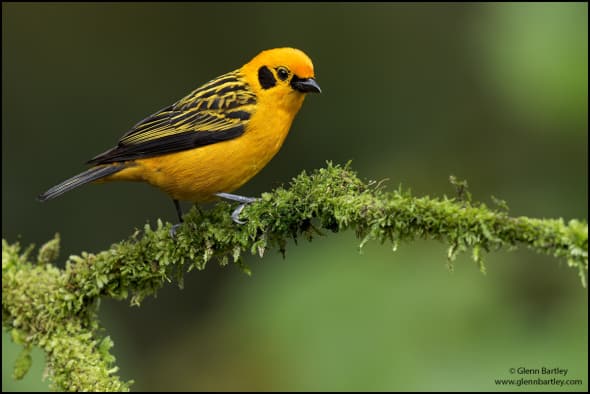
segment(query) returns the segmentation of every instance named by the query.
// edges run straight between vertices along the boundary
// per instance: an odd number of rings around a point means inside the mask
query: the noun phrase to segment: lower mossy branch
[[[283,254],[288,240],[299,237],[310,239],[326,230],[337,232],[353,228],[363,245],[370,240],[392,243],[394,251],[400,242],[422,239],[435,239],[449,244],[447,260],[451,265],[458,253],[471,250],[473,260],[484,270],[483,256],[485,252],[524,245],[536,252],[555,256],[577,270],[585,287],[588,267],[588,229],[586,221],[570,220],[566,225],[562,219],[552,220],[509,216],[504,203],[498,203],[498,209],[491,209],[484,204],[472,202],[465,183],[450,179],[457,189],[456,198],[415,197],[402,189],[386,192],[379,182],[362,182],[348,165],[343,167],[328,163],[327,167],[310,174],[303,173],[293,179],[288,188],[280,188],[262,195],[262,199],[246,207],[241,216],[247,223],[239,226],[230,217],[232,206],[222,201],[205,213],[193,208],[173,238],[170,234],[171,225],[158,222],[154,230],[148,224],[125,241],[115,244],[108,250],[95,254],[83,252],[80,256],[70,256],[63,270],[50,264],[58,257],[59,237],[42,246],[35,263],[31,263],[31,247],[23,252],[18,244],[9,244],[3,239],[2,268],[2,284],[3,326],[12,333],[13,340],[25,347],[15,367],[15,377],[22,377],[30,365],[30,346],[38,346],[48,354],[48,373],[55,390],[127,391],[131,382],[123,382],[115,375],[114,358],[109,352],[112,343],[108,336],[99,340],[97,307],[99,298],[130,299],[132,304],[137,304],[174,278],[181,285],[184,272],[195,268],[201,271],[212,258],[224,265],[232,261],[249,273],[242,259],[244,253],[263,255],[269,249],[278,248]]]

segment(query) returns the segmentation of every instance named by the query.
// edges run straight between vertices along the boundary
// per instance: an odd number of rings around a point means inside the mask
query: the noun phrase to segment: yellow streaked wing
[[[137,123],[120,139],[118,146],[92,159],[89,163],[102,164],[148,157],[199,147],[237,137],[243,133],[250,118],[255,109],[256,97],[237,70],[223,75],[205,84],[174,104],[163,109]]]

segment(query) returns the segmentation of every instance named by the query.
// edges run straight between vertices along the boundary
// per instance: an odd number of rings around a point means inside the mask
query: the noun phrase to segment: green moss
[[[171,224],[158,221],[153,229],[149,224],[134,232],[130,238],[114,245],[108,250],[95,254],[83,252],[78,256],[70,256],[64,269],[58,269],[51,264],[59,255],[59,236],[42,246],[34,263],[30,263],[31,247],[22,252],[19,243],[9,244],[3,239],[2,262],[2,284],[3,326],[12,332],[12,339],[24,347],[16,363],[15,377],[23,377],[30,365],[30,348],[40,346],[48,355],[48,368],[53,388],[58,390],[127,391],[131,382],[120,382],[110,349],[114,344],[109,337],[100,338],[96,310],[99,298],[129,299],[132,305],[139,305],[146,296],[154,295],[166,283],[176,281],[181,287],[184,271],[203,270],[212,259],[222,265],[234,262],[246,273],[251,272],[242,259],[245,253],[262,256],[270,249],[279,249],[284,255],[287,239],[312,239],[318,235],[353,229],[360,240],[360,247],[371,241],[390,243],[395,251],[399,244],[417,239],[433,239],[449,244],[447,259],[450,268],[457,254],[471,250],[473,261],[485,272],[484,253],[504,248],[510,250],[523,245],[538,253],[550,255],[563,260],[578,271],[585,286],[588,267],[588,228],[586,222],[574,220],[568,221],[509,217],[506,202],[494,199],[499,211],[472,201],[465,181],[450,178],[457,191],[457,198],[415,197],[401,188],[391,192],[386,192],[378,181],[362,182],[347,163],[345,167],[330,164],[310,174],[304,172],[292,180],[288,188],[280,187],[248,206],[241,215],[247,224],[237,225],[231,220],[230,213],[234,207],[223,201],[204,213],[193,207],[173,238],[170,234]]]
[[[56,252],[59,248],[59,236],[41,247],[38,260],[35,265],[28,262],[28,252],[21,253],[19,244],[8,245],[3,239],[2,305],[3,309],[3,326],[11,331],[11,336],[14,342],[23,345],[23,350],[16,361],[14,373],[14,377],[18,379],[25,375],[31,364],[30,352],[33,346],[38,346],[47,353],[48,372],[52,382],[52,389],[63,391],[128,391],[129,383],[122,382],[114,374],[114,357],[108,353],[108,346],[98,342],[97,336],[98,323],[96,313],[97,298],[89,298],[79,293],[67,283],[67,270],[61,270],[49,264],[48,256],[56,256]]]

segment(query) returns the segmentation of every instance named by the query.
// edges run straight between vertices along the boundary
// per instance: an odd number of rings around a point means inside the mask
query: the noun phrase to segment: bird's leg
[[[225,193],[216,193],[215,195],[222,198],[241,203],[236,209],[232,212],[231,217],[234,222],[238,224],[245,224],[246,222],[239,219],[240,214],[246,205],[259,200],[259,198],[255,198],[242,196],[233,194]]]
[[[180,205],[179,200],[173,199],[173,204],[174,202],[175,207],[178,217],[180,223],[184,222],[183,221],[183,217],[182,209]]]
[[[174,199],[173,198],[173,203],[174,203],[179,220],[179,223],[173,225],[170,230],[170,236],[175,237],[176,232],[177,228],[183,224],[182,211],[182,209],[178,200]]]

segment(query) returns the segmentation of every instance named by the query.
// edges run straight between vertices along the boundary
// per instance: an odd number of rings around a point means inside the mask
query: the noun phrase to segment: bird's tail
[[[102,178],[115,173],[126,167],[122,165],[109,165],[107,166],[100,166],[91,168],[64,181],[59,184],[54,186],[45,192],[38,196],[38,200],[42,202],[57,197],[66,192],[85,184]]]

